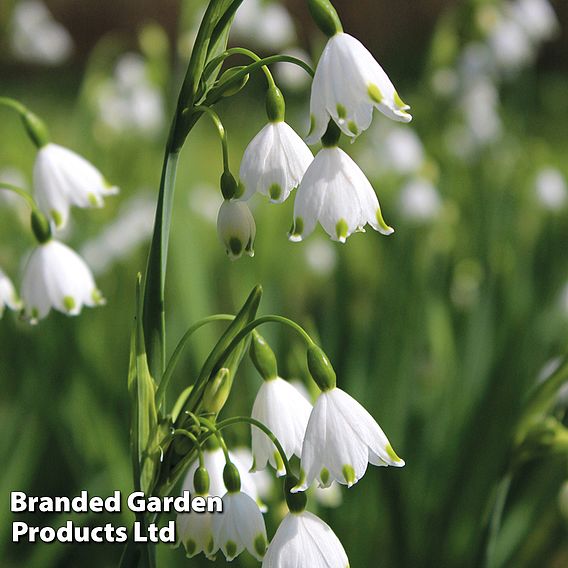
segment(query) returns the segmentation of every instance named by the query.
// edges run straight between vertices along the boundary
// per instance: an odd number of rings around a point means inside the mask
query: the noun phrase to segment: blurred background
[[[216,183],[222,170],[219,143],[209,122],[199,123],[182,152],[175,205],[167,287],[169,349],[192,322],[211,313],[237,310],[254,284],[261,283],[265,291],[260,313],[279,313],[297,320],[318,336],[335,365],[339,385],[363,403],[377,419],[408,466],[402,469],[371,468],[357,486],[313,498],[311,504],[341,538],[353,567],[484,567],[488,521],[512,458],[514,432],[530,389],[557,369],[568,347],[568,138],[568,64],[568,2],[541,0],[336,0],[345,28],[369,47],[412,108],[413,123],[401,126],[376,113],[373,126],[347,149],[375,186],[387,222],[397,230],[389,239],[371,231],[351,237],[345,246],[330,241],[320,228],[301,245],[287,242],[294,199],[276,207],[256,196],[251,203],[257,223],[256,255],[231,264],[216,236],[216,214],[222,199]],[[0,560],[2,567],[116,566],[121,545],[11,544],[10,490],[37,495],[111,494],[115,489],[130,493],[129,414],[126,380],[136,272],[144,270],[167,128],[204,2],[171,0],[2,0],[0,7],[0,95],[18,98],[48,122],[53,139],[92,160],[122,192],[99,210],[73,210],[73,222],[62,238],[90,264],[109,303],[72,319],[55,312],[33,328],[8,311],[0,321],[0,496]],[[516,467],[506,498],[501,529],[493,540],[490,566],[568,567],[568,465],[565,446],[539,452]],[[315,63],[325,41],[310,21],[304,0],[274,3],[245,0],[229,42],[267,54],[284,51]],[[263,76],[253,76],[243,93],[218,106],[228,131],[234,172],[248,140],[264,125]],[[19,287],[23,264],[33,244],[25,204],[0,190],[0,267]],[[35,152],[15,116],[2,109],[0,117],[0,180],[30,188]],[[301,135],[307,133],[309,82],[297,69],[280,65],[273,70],[288,102],[288,121]],[[192,342],[171,388],[174,395],[191,383],[223,326],[204,329]],[[290,379],[307,379],[300,347],[286,331],[271,327],[264,332],[278,354],[281,375]],[[260,380],[249,363],[243,364],[226,415],[249,412]],[[28,522],[59,526],[69,518],[80,524],[130,524],[130,518],[62,514],[27,517]],[[283,512],[279,485],[264,487],[270,536]],[[159,546],[160,566],[212,565],[201,557],[187,561],[182,550]],[[568,392],[560,391],[550,417],[565,426]],[[233,448],[250,443],[245,427],[230,434]],[[241,555],[236,566],[254,566],[253,558]]]

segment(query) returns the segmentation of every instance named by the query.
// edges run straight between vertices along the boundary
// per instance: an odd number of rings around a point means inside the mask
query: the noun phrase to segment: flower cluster
[[[404,461],[397,456],[382,429],[367,411],[347,393],[337,387],[333,368],[324,353],[312,342],[308,348],[308,369],[321,392],[313,406],[301,391],[279,376],[275,356],[263,337],[254,330],[249,354],[263,381],[254,401],[250,418],[242,418],[251,424],[252,467],[248,472],[242,461],[226,448],[218,430],[207,421],[202,422],[220,439],[221,447],[217,444],[200,451],[199,462],[194,462],[187,473],[183,488],[196,495],[222,497],[223,513],[179,514],[177,521],[179,542],[183,544],[189,557],[202,552],[211,560],[220,549],[229,561],[246,549],[266,567],[317,566],[344,568],[348,565],[347,556],[339,540],[328,525],[306,509],[306,492],[315,480],[326,492],[334,482],[351,487],[363,476],[369,465],[404,467]],[[285,476],[285,496],[289,511],[269,544],[262,514],[267,510],[260,501],[255,476],[262,474],[269,463],[278,477]],[[300,460],[299,470],[293,472],[290,460],[295,456]]]
[[[323,148],[314,156],[306,144],[285,121],[285,104],[268,71],[269,83],[267,98],[267,111],[269,122],[253,139],[246,148],[241,162],[239,188],[228,198],[246,202],[256,193],[267,196],[272,203],[283,203],[296,188],[293,225],[288,238],[293,242],[302,241],[311,233],[319,222],[332,240],[344,243],[351,234],[362,231],[367,225],[387,236],[394,231],[384,220],[376,193],[360,168],[338,145],[342,133],[354,140],[371,125],[374,108],[394,121],[410,122],[409,106],[402,101],[389,77],[367,49],[356,39],[343,31],[335,10],[327,3],[309,2],[316,21],[329,37],[314,74],[310,98],[311,127],[307,139],[308,144],[322,143]],[[255,226],[250,217],[235,207],[233,216],[229,217],[225,206],[220,212],[218,220],[219,234],[231,259],[236,259],[244,252],[251,252]],[[321,4],[326,4],[324,11],[332,14],[333,24],[321,21]]]
[[[71,207],[90,208],[103,206],[105,196],[117,194],[118,188],[110,185],[96,168],[82,157],[68,149],[48,141],[45,128],[39,119],[24,107],[12,104],[20,113],[27,130],[38,149],[33,171],[33,196],[20,188],[0,181],[0,188],[16,192],[27,200],[32,209],[31,227],[38,246],[32,251],[24,267],[21,289],[21,300],[16,299],[11,282],[2,273],[0,293],[0,315],[4,304],[14,310],[20,310],[32,324],[47,316],[52,308],[68,315],[78,315],[84,306],[93,307],[104,303],[104,297],[97,287],[90,269],[81,257],[69,247],[56,239],[55,235],[67,226]]]

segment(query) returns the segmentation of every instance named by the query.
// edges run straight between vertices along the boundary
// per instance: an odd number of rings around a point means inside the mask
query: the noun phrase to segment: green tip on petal
[[[87,197],[88,197],[89,204],[93,207],[98,207],[101,205],[99,200],[95,194],[93,193],[89,193]]]
[[[341,219],[337,222],[336,227],[336,232],[337,238],[341,243],[345,243],[347,238],[349,229],[348,230],[348,225],[345,219]]]
[[[359,129],[357,125],[354,121],[353,122],[352,120],[348,122],[348,126],[347,124],[349,130],[353,135],[358,136],[359,134]]]
[[[347,464],[343,466],[342,471],[343,475],[348,486],[349,487],[351,487],[355,482],[355,473],[354,468],[350,465]]]
[[[63,224],[63,217],[61,213],[59,211],[55,210],[50,210],[50,215],[54,222],[57,228],[61,228]]]
[[[344,105],[338,103],[336,107],[337,115],[340,120],[344,120],[347,116],[347,111]]]
[[[326,486],[329,484],[330,477],[330,473],[328,469],[324,467],[321,471],[320,474],[320,479],[323,485]]]
[[[227,556],[233,558],[236,554],[237,550],[237,546],[235,542],[230,540],[226,542],[226,548]]]
[[[376,212],[376,217],[379,227],[380,232],[385,235],[389,235],[393,233],[394,233],[394,228],[393,228],[386,224],[386,223],[382,215],[382,213],[380,207],[379,207]]]
[[[211,536],[208,541],[205,548],[207,553],[211,554],[214,548],[214,543],[213,536]]]
[[[395,90],[394,97],[394,101],[397,107],[402,110],[405,110],[410,108],[410,106],[405,103],[400,97],[398,93]]]
[[[377,85],[371,83],[368,87],[368,94],[372,101],[378,104],[382,102],[383,98],[383,97],[382,93]]]
[[[397,462],[401,462],[403,461],[396,453],[390,443],[386,445],[386,450],[388,455],[393,461]]]
[[[276,201],[281,197],[282,193],[282,189],[280,185],[276,183],[274,183],[269,187],[268,192],[269,195],[271,200]]]
[[[102,293],[99,289],[94,289],[91,295],[91,297],[93,301],[96,305],[103,305],[107,302],[106,301]]]
[[[75,309],[76,305],[76,303],[73,297],[71,296],[65,296],[63,299],[63,305],[65,309],[67,312],[71,312]]]
[[[289,234],[289,239],[294,242],[302,241],[302,236],[304,228],[303,218],[299,217],[296,217],[292,227]]]
[[[267,546],[266,538],[262,534],[258,534],[260,535],[257,535],[254,541],[254,548],[257,553],[260,557],[264,556],[266,552]]]
[[[308,134],[309,137],[314,131],[316,126],[316,119],[314,115],[312,113],[310,116],[310,126]]]
[[[280,454],[277,450],[274,453],[274,458],[276,465],[276,467],[277,471],[281,472],[285,470],[284,463]]]
[[[237,237],[230,237],[228,244],[228,251],[230,256],[237,258],[242,254],[243,248],[242,242]]]
[[[188,539],[184,544],[188,556],[193,556],[195,553],[197,546],[196,548],[196,543],[192,539]]]

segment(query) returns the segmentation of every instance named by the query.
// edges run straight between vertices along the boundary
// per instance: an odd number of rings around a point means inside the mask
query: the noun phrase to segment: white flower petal
[[[2,316],[5,306],[15,311],[21,309],[22,303],[18,297],[12,282],[4,273],[1,269],[0,272],[0,317]]]
[[[256,233],[256,227],[253,215],[247,205],[243,201],[225,200],[222,204],[219,210],[217,222],[217,227],[219,238],[224,245],[228,256],[231,260],[235,260],[241,257],[243,253],[254,256],[253,246]]]

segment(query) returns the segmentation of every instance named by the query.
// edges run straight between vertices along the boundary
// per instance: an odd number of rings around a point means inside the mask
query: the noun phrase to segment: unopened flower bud
[[[336,387],[336,374],[329,359],[328,358],[321,348],[314,344],[308,348],[307,357],[308,368],[312,377],[318,386],[322,391],[327,391]]]
[[[44,122],[36,115],[29,111],[27,111],[20,116],[27,132],[34,144],[39,149],[45,146],[49,143],[49,137],[47,128]]]
[[[228,368],[221,368],[217,373],[213,380],[208,382],[204,392],[202,404],[205,411],[211,413],[218,414],[222,409],[226,402],[231,390],[233,376]]]
[[[210,479],[208,471],[205,467],[199,466],[194,474],[193,480],[194,484],[195,494],[199,495],[204,496],[209,494],[210,483]]]
[[[240,491],[241,487],[241,481],[239,472],[237,467],[232,463],[230,462],[225,465],[223,472],[223,480],[226,488],[229,493],[235,493]]]
[[[229,97],[234,95],[241,91],[245,86],[249,79],[249,74],[245,75],[236,81],[231,80],[236,74],[244,69],[244,66],[238,66],[229,69],[224,72],[219,80],[219,85],[223,85],[229,82],[232,82],[230,88],[223,92],[223,97]]]
[[[252,334],[252,341],[250,347],[250,356],[255,366],[259,373],[265,381],[272,380],[277,378],[277,362],[274,353],[264,338],[255,330]]]
[[[282,122],[285,118],[285,99],[280,90],[275,86],[271,86],[268,91],[266,98],[266,110],[269,121],[273,123],[276,122]]]
[[[313,19],[321,31],[329,37],[331,37],[338,33],[343,31],[342,25],[337,12],[329,0],[308,0],[308,6]]]
[[[246,203],[238,201],[225,200],[219,210],[217,224],[218,234],[221,241],[225,246],[227,254],[231,260],[235,260],[241,257],[243,253],[252,257],[254,254],[253,246],[256,232],[256,227],[254,219]]]

